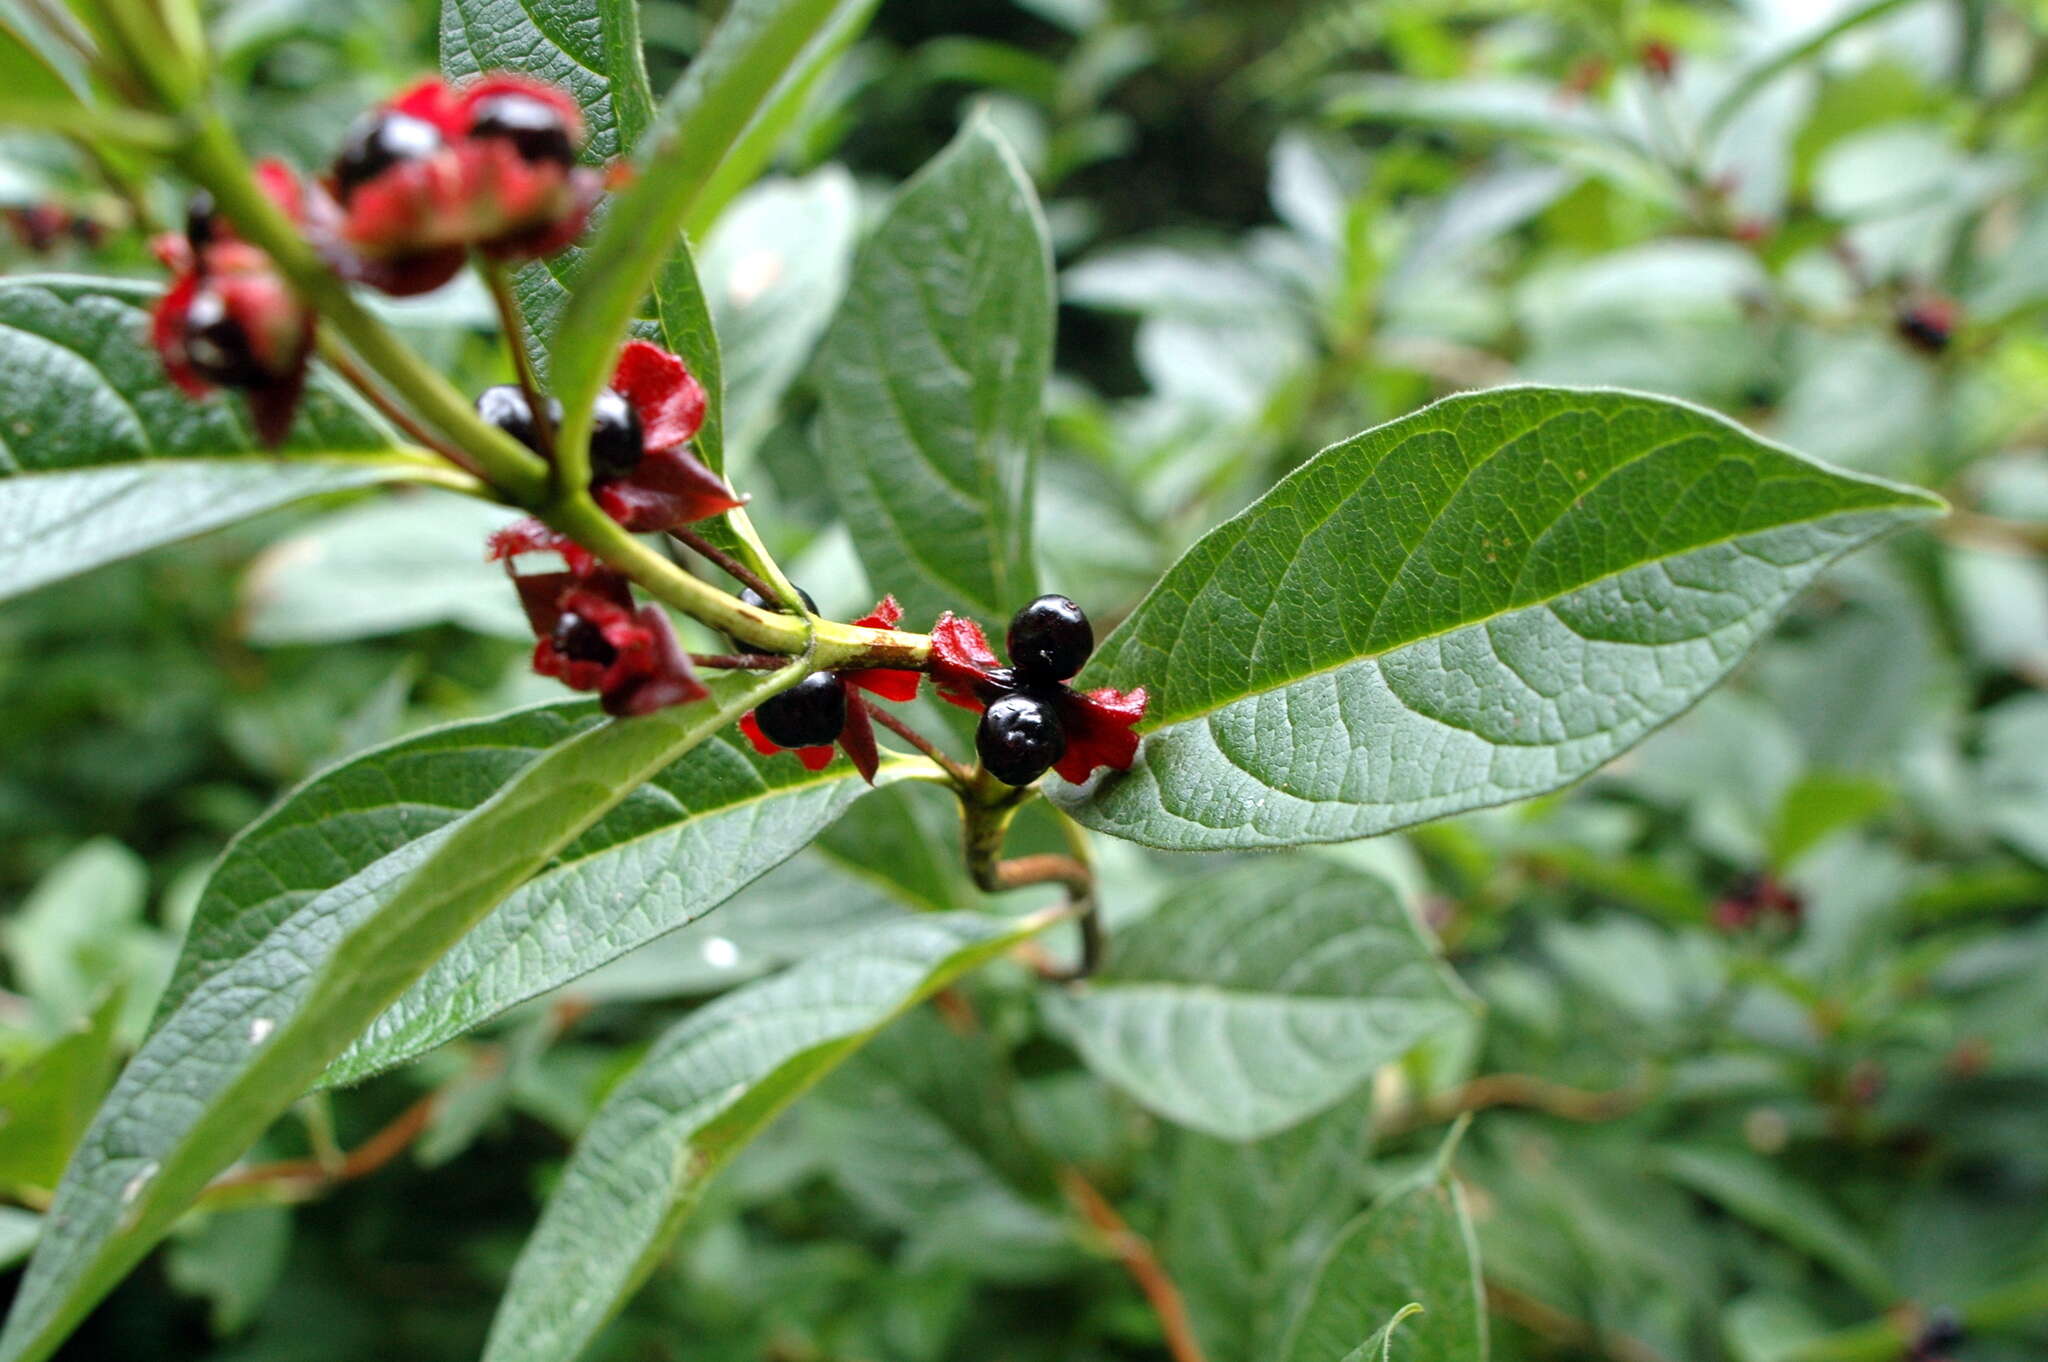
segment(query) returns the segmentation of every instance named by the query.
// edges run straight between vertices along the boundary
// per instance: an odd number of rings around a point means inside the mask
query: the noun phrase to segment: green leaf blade
[[[517,1266],[486,1345],[485,1362],[564,1362],[580,1353],[654,1264],[706,1183],[745,1141],[883,1025],[949,982],[1059,920],[1048,912],[1010,923],[964,913],[924,916],[873,928],[787,971],[716,1000],[674,1027],[612,1094],[586,1131]]]
[[[382,858],[369,872],[318,898],[228,967],[200,981],[144,1043],[101,1108],[58,1188],[42,1238],[0,1338],[0,1360],[47,1358],[94,1304],[157,1242],[211,1179],[253,1141],[369,1023],[494,905],[539,870],[636,787],[734,719],[770,685],[740,690],[729,685],[721,698],[583,732],[534,761],[467,816]]]
[[[1332,1105],[1435,1030],[1465,1018],[1470,1007],[1386,883],[1342,866],[1305,861],[1235,869],[1192,884],[1158,912],[1121,933],[1109,968],[1070,997],[1048,1000],[1049,1018],[1076,1045],[1091,1068],[1148,1108],[1181,1124],[1227,1139],[1248,1140],[1274,1134]]]
[[[1081,683],[1148,689],[1147,742],[1133,771],[1051,793],[1073,815],[1095,829],[1173,849],[1251,848],[1354,838],[1555,789],[1583,776],[1689,706],[1734,666],[1794,594],[1837,556],[1891,528],[1941,510],[1926,493],[1821,467],[1689,404],[1615,391],[1513,388],[1451,398],[1326,450],[1194,547],[1100,649]]]
[[[606,162],[631,150],[652,119],[653,103],[642,60],[637,7],[631,0],[443,0],[440,34],[442,71],[451,78],[468,78],[486,71],[516,71],[560,87],[575,97],[585,117],[585,159]]]
[[[1053,284],[1049,240],[1030,180],[991,124],[979,118],[909,184],[855,262],[849,295],[824,344],[819,363],[828,468],[869,578],[897,596],[915,622],[949,608],[1002,618],[1036,594],[1030,525],[1042,401],[1052,350]]]

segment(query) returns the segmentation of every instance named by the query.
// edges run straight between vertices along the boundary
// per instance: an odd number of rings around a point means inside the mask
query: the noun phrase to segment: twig
[[[1079,1171],[1069,1166],[1059,1169],[1059,1179],[1064,1192],[1090,1226],[1099,1232],[1148,1300],[1160,1322],[1167,1349],[1174,1362],[1205,1362],[1205,1357],[1191,1327],[1180,1291],[1161,1265],[1147,1239],[1132,1230],[1116,1210]]]
[[[1635,1337],[1600,1329],[1534,1298],[1504,1286],[1489,1278],[1484,1282],[1488,1308],[1553,1343],[1572,1349],[1587,1350],[1601,1354],[1615,1362],[1672,1362],[1662,1353]]]
[[[757,593],[764,601],[773,602],[780,599],[780,595],[749,568],[690,528],[680,527],[668,531],[672,537],[711,562],[741,584]]]
[[[500,318],[501,328],[518,382],[526,401],[541,454],[552,462],[555,444],[553,423],[546,407],[543,393],[526,347],[526,325],[523,312],[510,290],[503,267],[494,261],[479,257],[476,267],[486,283]]]
[[[463,451],[435,435],[395,401],[356,361],[354,357],[324,326],[318,333],[317,341],[321,359],[363,396],[389,421],[413,441],[447,459],[470,474],[482,477],[482,471]]]
[[[1382,1136],[1394,1136],[1450,1121],[1458,1116],[1500,1106],[1526,1107],[1573,1122],[1590,1123],[1616,1119],[1637,1110],[1649,1096],[1647,1083],[1609,1091],[1588,1091],[1557,1084],[1531,1075],[1502,1073],[1481,1076],[1396,1114],[1377,1129]]]
[[[915,748],[941,766],[956,783],[964,788],[974,779],[972,771],[946,754],[927,738],[890,711],[862,700],[857,702],[867,709],[872,719],[910,743]]]
[[[441,1101],[441,1090],[422,1096],[335,1165],[318,1158],[291,1159],[251,1165],[220,1176],[207,1188],[208,1198],[224,1193],[262,1185],[278,1185],[294,1200],[304,1200],[335,1184],[365,1177],[391,1162],[427,1129]]]

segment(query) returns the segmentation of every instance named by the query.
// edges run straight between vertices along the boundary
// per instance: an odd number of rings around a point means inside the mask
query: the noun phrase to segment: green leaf
[[[1691,405],[1617,391],[1511,388],[1454,397],[1329,448],[1193,547],[1101,647],[1079,684],[1147,688],[1146,742],[1133,769],[1078,788],[1054,782],[1049,795],[1088,827],[1172,850],[1248,848],[1351,839],[1556,789],[1590,772],[1693,704],[1740,660],[1792,597],[1835,557],[1887,530],[1943,509],[1930,494],[1816,465]]]
[[[970,914],[928,915],[871,929],[783,973],[714,1000],[669,1031],[610,1096],[581,1139],[515,1268],[485,1349],[485,1362],[565,1362],[579,1353],[653,1267],[713,1175],[769,1121],[888,1022],[951,981],[1057,921],[1055,913],[1006,922]]]
[[[1460,1189],[1454,1180],[1435,1171],[1388,1193],[1350,1225],[1324,1259],[1283,1352],[1275,1354],[1285,1362],[1377,1362],[1385,1356],[1386,1335],[1401,1321],[1402,1362],[1485,1362],[1488,1343],[1477,1248]]]
[[[1042,402],[1052,349],[1053,288],[1048,236],[1029,178],[990,121],[978,117],[908,185],[856,259],[850,293],[823,346],[818,366],[826,465],[870,580],[898,596],[912,621],[928,621],[947,608],[1003,618],[1036,593],[1031,524]]]
[[[1171,1278],[1181,1288],[1192,1326],[1209,1362],[1266,1362],[1275,1356],[1312,1283],[1314,1269],[1362,1198],[1357,1177],[1370,1155],[1366,1102],[1355,1099],[1268,1139],[1243,1144],[1189,1133],[1176,1140],[1167,1218],[1157,1244]]]
[[[94,1120],[54,1197],[45,1230],[0,1337],[0,1362],[30,1362],[48,1357],[91,1308],[162,1237],[203,1188],[311,1084],[352,1039],[500,901],[547,865],[638,786],[729,725],[781,680],[779,676],[743,689],[728,682],[714,699],[583,731],[534,760],[468,815],[382,859],[375,868],[309,904],[232,964],[198,983],[141,1047]]]
[[[115,988],[91,1015],[32,1059],[0,1078],[0,1186],[48,1190],[56,1185],[65,1164],[113,1079],[116,1062],[116,1024],[122,1010],[122,992]]]
[[[642,58],[637,8],[633,0],[444,0],[441,13],[440,64],[449,78],[467,78],[485,71],[520,71],[571,92],[581,107],[586,125],[585,160],[607,162],[632,150],[653,117],[653,101]]]
[[[78,93],[60,71],[58,65],[35,39],[31,31],[9,14],[0,13],[0,79],[4,79],[8,100],[25,106],[38,103],[56,106],[75,106],[79,101]]]
[[[0,599],[118,559],[314,495],[398,480],[461,482],[445,465],[402,451],[355,400],[317,371],[281,459],[261,457],[239,399],[218,394],[196,402],[171,385],[145,339],[154,289],[121,281],[40,275],[0,282],[0,420]]]
[[[637,178],[616,199],[592,242],[577,287],[564,309],[553,351],[554,387],[567,412],[565,429],[572,439],[609,375],[616,338],[624,332],[677,239],[703,205],[722,164],[749,145],[749,135],[795,87],[807,86],[861,29],[876,0],[736,0],[666,101],[638,150]]]
[[[42,1217],[13,1206],[0,1206],[0,1270],[11,1269],[28,1256],[41,1234]]]
[[[1254,1139],[1283,1129],[1337,1102],[1435,1030],[1466,1017],[1468,1004],[1391,889],[1381,880],[1346,867],[1306,859],[1240,867],[1191,882],[1155,914],[1118,933],[1107,969],[1068,996],[1047,998],[1048,1019],[1071,1039],[1092,1069],[1152,1110],[1183,1125],[1228,1139]]]
[[[322,1079],[329,1084],[353,1081],[438,1045],[522,1001],[562,985],[710,910],[805,845],[868,789],[844,760],[814,774],[792,759],[755,754],[734,728],[713,733],[578,837],[546,870],[512,892],[361,1034]],[[554,748],[601,726],[594,704],[569,701],[432,730],[365,753],[312,779],[236,839],[207,884],[158,1016],[166,1019],[212,977],[232,969],[339,894],[395,892],[383,868],[392,858],[437,836]]]
[[[1655,1152],[1652,1162],[1657,1171],[1822,1262],[1877,1303],[1893,1302],[1898,1294],[1885,1267],[1869,1246],[1871,1235],[1847,1221],[1815,1191],[1758,1158],[1737,1152],[1698,1147],[1667,1147]]]

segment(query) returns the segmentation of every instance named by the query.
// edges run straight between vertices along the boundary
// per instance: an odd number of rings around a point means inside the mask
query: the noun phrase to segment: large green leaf
[[[631,150],[653,117],[653,103],[642,58],[635,0],[442,0],[439,62],[447,75],[462,79],[486,71],[520,71],[561,87],[577,98],[586,123],[586,159],[606,162]]]
[[[368,1028],[323,1077],[329,1083],[350,1081],[424,1051],[535,995],[557,987],[700,916],[803,847],[867,789],[845,761],[813,774],[789,757],[760,757],[734,730],[718,731],[623,799],[540,874],[511,893]],[[309,781],[238,838],[209,880],[159,1012],[160,1021],[176,1012],[209,978],[231,969],[352,884],[374,894],[388,859],[446,829],[550,750],[602,722],[590,702],[564,702],[421,733],[359,756]]]
[[[131,282],[62,276],[31,276],[0,282],[0,469],[0,598],[321,493],[407,480],[464,483],[447,466],[401,449],[347,392],[317,373],[280,458],[261,457],[239,398],[219,394],[196,402],[171,385],[145,340],[154,288]]]
[[[616,200],[592,241],[576,286],[564,309],[552,352],[555,389],[566,408],[565,433],[572,440],[586,434],[589,407],[608,377],[616,340],[653,286],[659,269],[729,160],[750,146],[750,137],[794,90],[806,88],[863,26],[876,0],[736,0],[669,96],[637,150],[638,176]]]
[[[1271,1362],[1312,1283],[1315,1267],[1361,1201],[1359,1173],[1370,1157],[1366,1101],[1357,1098],[1265,1140],[1239,1143],[1189,1133],[1176,1141],[1167,1218],[1157,1244],[1168,1272],[1183,1292],[1190,1320],[1208,1362]]]
[[[1192,882],[1152,916],[1117,934],[1108,969],[1071,994],[1047,999],[1049,1018],[1072,1039],[1092,1069],[1159,1114],[1223,1138],[1252,1139],[1283,1129],[1338,1101],[1436,1029],[1464,1018],[1469,1009],[1455,982],[1427,945],[1392,889],[1376,877],[1316,859],[1241,867]]]
[[[1270,1354],[1286,1362],[1379,1362],[1385,1351],[1384,1331],[1398,1323],[1401,1362],[1486,1362],[1488,1339],[1477,1249],[1460,1190],[1455,1182],[1435,1170],[1386,1194],[1345,1230],[1323,1261],[1283,1350]],[[1418,1314],[1406,1310],[1411,1303],[1423,1307]]]
[[[468,815],[402,848],[309,904],[227,967],[197,983],[141,1047],[94,1120],[54,1196],[45,1231],[0,1337],[0,1360],[15,1362],[48,1357],[89,1309],[157,1242],[206,1185],[303,1092],[359,1033],[501,900],[546,866],[632,791],[728,725],[777,683],[772,679],[747,686],[726,682],[714,699],[580,732],[528,764]]]
[[[1053,289],[1048,234],[1029,179],[988,119],[977,119],[907,186],[855,262],[852,287],[819,356],[825,461],[870,580],[898,596],[913,621],[927,621],[946,608],[1003,618],[1036,593],[1030,526],[1042,403],[1052,348]]]
[[[651,1269],[713,1175],[765,1124],[881,1027],[958,976],[1056,921],[1052,912],[1006,922],[970,914],[931,915],[871,928],[779,975],[726,995],[687,1017],[659,1041],[639,1067],[613,1091],[582,1138],[516,1267],[486,1345],[485,1362],[567,1362],[581,1351]]]
[[[1927,493],[1819,466],[1692,405],[1616,391],[1512,388],[1455,397],[1329,448],[1191,549],[1100,649],[1081,682],[1148,689],[1147,740],[1134,768],[1079,789],[1055,783],[1051,796],[1087,826],[1164,848],[1213,849],[1345,840],[1555,789],[1589,772],[1692,704],[1736,664],[1794,595],[1833,558],[1891,528],[1942,509]]]

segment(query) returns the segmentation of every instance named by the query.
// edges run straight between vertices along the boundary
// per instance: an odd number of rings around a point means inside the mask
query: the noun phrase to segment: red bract
[[[869,716],[855,692],[862,689],[889,701],[906,702],[915,698],[922,674],[904,669],[870,668],[835,672],[847,694],[847,719],[837,744],[871,785],[878,767],[879,754]],[[784,749],[766,737],[751,711],[740,720],[740,728],[758,752],[765,756],[791,749],[808,771],[822,770],[832,760],[833,748],[829,745]],[[887,597],[867,616],[855,622],[856,627],[891,629],[901,620],[903,611],[891,595]]]
[[[1069,782],[1082,783],[1098,767],[1128,770],[1141,740],[1133,728],[1143,717],[1149,699],[1143,687],[1122,693],[1108,687],[1081,693],[1063,684],[1029,691],[1055,705],[1065,737],[1065,753],[1052,769]],[[1018,689],[1015,675],[1001,666],[979,623],[947,613],[933,626],[930,671],[941,699],[979,713],[997,696]]]
[[[604,712],[616,716],[634,716],[705,698],[709,693],[696,677],[665,615],[653,604],[635,608],[627,579],[606,569],[596,568],[587,572],[539,573],[513,577],[521,603],[538,639],[533,656],[534,671],[560,680],[573,689],[598,692]]]
[[[638,532],[660,532],[706,518],[744,504],[725,482],[686,448],[704,423],[706,394],[683,360],[646,341],[632,340],[623,347],[611,386],[633,406],[643,427],[644,455],[627,475],[595,483],[592,491],[600,506],[625,528]]]
[[[426,154],[399,158],[358,183],[330,185],[338,210],[333,232],[352,259],[351,272],[365,283],[400,296],[428,291],[458,272],[470,247],[501,261],[531,259],[558,251],[580,235],[605,185],[601,172],[572,163],[584,132],[579,108],[571,97],[552,86],[513,75],[491,74],[457,87],[426,80],[385,105],[379,112],[422,121],[440,133],[441,143]],[[569,156],[531,155],[512,136],[480,134],[476,126],[479,107],[506,95],[536,102],[559,118]]]
[[[166,235],[152,243],[157,256],[175,275],[152,313],[150,339],[172,381],[190,396],[201,398],[221,386],[245,393],[259,441],[272,448],[285,438],[303,390],[313,344],[315,318],[274,267],[268,255],[237,237],[228,222],[204,211],[187,228],[199,238]],[[267,194],[296,222],[303,222],[304,200],[296,177],[283,165],[269,161],[258,167],[258,179]]]

